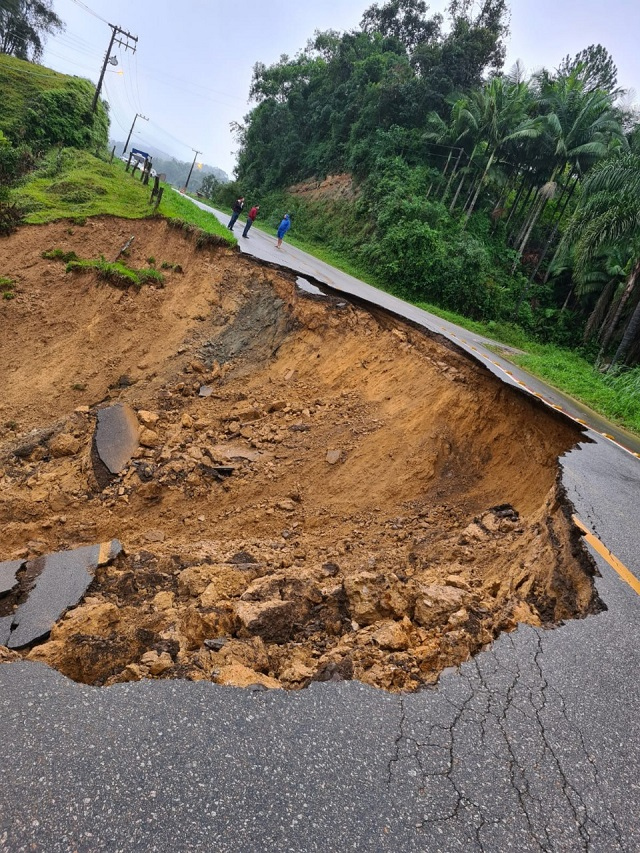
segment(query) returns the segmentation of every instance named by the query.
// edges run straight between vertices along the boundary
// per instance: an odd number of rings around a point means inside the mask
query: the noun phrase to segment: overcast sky
[[[294,55],[318,29],[350,30],[358,26],[364,10],[373,4],[364,0],[261,0],[231,3],[218,0],[185,0],[181,2],[113,0],[53,0],[54,9],[66,24],[66,31],[48,39],[42,63],[61,72],[97,79],[111,33],[107,21],[139,37],[136,54],[117,46],[118,67],[108,66],[103,93],[111,106],[111,135],[124,141],[137,111],[151,120],[136,120],[135,145],[153,144],[185,162],[194,158],[193,148],[199,150],[198,160],[220,167],[232,177],[236,146],[229,127],[231,121],[241,121],[249,110],[248,95],[254,62],[274,63],[283,53]],[[529,71],[544,66],[554,68],[567,53],[572,55],[592,43],[601,43],[611,52],[619,68],[619,83],[626,88],[640,91],[640,52],[636,46],[640,25],[640,0],[512,0],[511,30],[506,68],[519,58]],[[431,11],[443,11],[447,0],[433,0]]]

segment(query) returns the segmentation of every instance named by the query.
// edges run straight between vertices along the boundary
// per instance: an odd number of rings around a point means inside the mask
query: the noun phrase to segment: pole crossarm
[[[114,43],[124,47],[126,50],[131,49],[135,54],[138,37],[131,34],[120,27],[109,23],[108,24],[112,31],[110,40],[104,60],[99,79],[93,99],[91,111],[95,112],[101,91],[107,64],[109,61]],[[119,35],[122,35],[124,39],[115,38]]]

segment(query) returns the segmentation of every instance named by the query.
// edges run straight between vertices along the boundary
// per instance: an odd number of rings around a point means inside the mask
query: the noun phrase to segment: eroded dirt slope
[[[444,667],[460,662],[519,621],[540,625],[596,611],[600,606],[592,584],[592,567],[569,520],[569,508],[557,482],[559,456],[579,440],[578,430],[507,388],[454,350],[381,314],[374,315],[333,297],[315,298],[298,291],[291,276],[258,265],[228,249],[195,251],[192,242],[162,222],[132,223],[103,218],[79,227],[62,224],[26,229],[0,243],[0,273],[17,279],[17,298],[0,306],[0,357],[4,366],[0,416],[0,561],[119,538],[127,552],[112,565],[100,568],[84,600],[56,624],[48,640],[18,654],[49,663],[76,680],[100,685],[144,677],[186,677],[242,685],[304,687],[311,679],[354,678],[395,691],[433,681]],[[168,272],[165,287],[124,292],[39,257],[42,250],[57,247],[88,257],[112,257],[132,234],[136,235],[128,262],[141,267],[147,259],[181,265],[183,272]],[[138,413],[142,445],[121,475],[109,478],[97,463],[92,443],[98,407],[123,400]],[[0,617],[15,605],[0,598]]]

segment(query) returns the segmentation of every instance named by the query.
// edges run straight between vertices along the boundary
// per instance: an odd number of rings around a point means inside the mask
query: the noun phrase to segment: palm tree
[[[623,315],[625,309],[631,302],[640,279],[640,154],[628,154],[621,157],[611,158],[595,167],[585,179],[581,203],[574,215],[566,235],[568,241],[573,242],[578,274],[586,268],[601,248],[609,245],[628,244],[632,251],[632,259],[626,283],[610,323],[603,337],[601,353],[605,351]],[[640,299],[629,318],[618,347],[609,365],[609,371],[618,361],[623,360],[640,332]]]
[[[479,195],[495,159],[501,152],[507,143],[522,139],[530,139],[538,137],[542,131],[539,121],[528,118],[526,110],[530,96],[529,89],[525,82],[513,83],[502,77],[495,77],[483,89],[475,93],[473,97],[476,107],[475,112],[478,117],[477,123],[480,133],[486,144],[487,161],[483,172],[475,187],[475,191],[466,207],[464,225],[468,222],[477,202]]]

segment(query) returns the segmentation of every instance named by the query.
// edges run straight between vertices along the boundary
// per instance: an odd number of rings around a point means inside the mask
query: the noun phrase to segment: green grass
[[[125,172],[125,164],[118,160],[109,163],[87,152],[74,149],[64,149],[50,153],[44,160],[39,169],[32,173],[10,196],[25,212],[25,223],[40,224],[68,218],[81,225],[90,216],[107,215],[131,219],[147,218],[158,214],[194,233],[197,241],[200,233],[214,235],[227,245],[237,245],[233,235],[218,222],[215,216],[199,209],[168,186],[164,187],[163,197],[157,212],[150,200],[151,184],[144,186],[139,178],[140,172],[133,174]]]
[[[7,277],[0,276],[0,298],[6,300],[10,300],[15,298],[15,294],[14,290],[15,284],[13,280]]]
[[[41,256],[45,259],[58,260],[68,263],[77,260],[78,257],[74,251],[70,251],[66,252],[61,249],[57,248],[41,252]]]
[[[57,89],[73,78],[36,64],[24,61],[5,54],[0,54],[0,129],[9,135],[20,125],[25,106],[31,100],[42,92],[51,89]]]
[[[579,353],[536,341],[530,338],[520,326],[506,322],[478,322],[426,303],[417,303],[419,307],[473,332],[522,351],[522,353],[508,353],[500,348],[500,355],[615,423],[632,432],[640,434],[640,368],[615,375],[603,374]]]
[[[640,434],[640,370],[636,369],[616,376],[602,374],[580,355],[574,352],[560,349],[549,345],[538,345],[539,351],[510,356],[510,360],[572,397],[582,402],[608,419],[633,432]]]
[[[66,265],[66,272],[77,272],[96,271],[98,278],[120,287],[125,287],[133,286],[138,289],[145,283],[152,283],[162,287],[165,277],[158,271],[151,268],[133,269],[120,262],[109,262],[102,257],[98,259],[86,259],[70,260]]]

